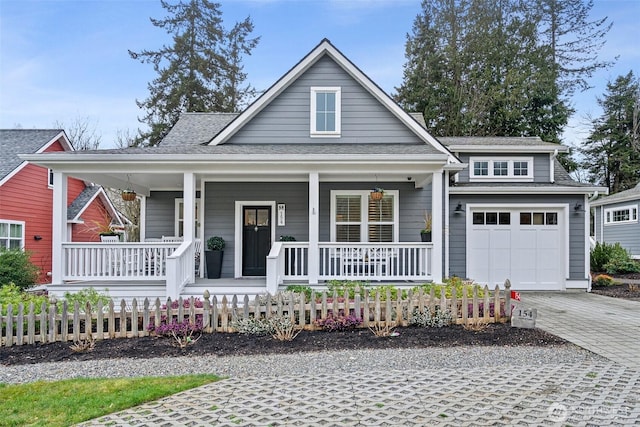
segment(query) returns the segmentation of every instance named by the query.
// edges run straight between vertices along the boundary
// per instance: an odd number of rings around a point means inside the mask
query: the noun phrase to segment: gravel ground
[[[111,377],[164,376],[198,373],[210,373],[231,377],[295,375],[344,372],[379,370],[416,370],[450,368],[476,368],[486,366],[494,366],[498,363],[522,369],[527,366],[570,364],[586,361],[598,362],[607,360],[571,344],[545,347],[525,346],[460,346],[445,348],[350,350],[251,356],[211,356],[134,359],[119,359],[45,363],[15,366],[0,366],[0,383],[25,383],[39,380],[50,381],[79,377]]]

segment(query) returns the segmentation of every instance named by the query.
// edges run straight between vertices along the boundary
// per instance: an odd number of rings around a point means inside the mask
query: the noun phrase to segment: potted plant
[[[121,196],[124,201],[131,201],[135,200],[137,195],[135,191],[131,189],[126,189],[121,191]]]
[[[372,190],[370,194],[371,199],[375,201],[380,200],[384,197],[384,189],[377,187],[373,189]]]
[[[207,272],[207,278],[212,279],[221,278],[221,273],[223,254],[223,250],[225,246],[225,242],[223,238],[219,236],[212,236],[207,241],[207,249],[205,252]]]
[[[421,231],[421,241],[424,242],[431,242],[432,240],[432,216],[429,212],[425,211],[424,216],[424,227]]]

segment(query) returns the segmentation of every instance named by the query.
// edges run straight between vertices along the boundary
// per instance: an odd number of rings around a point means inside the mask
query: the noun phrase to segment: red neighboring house
[[[72,146],[63,130],[0,130],[0,248],[23,248],[31,253],[31,261],[40,268],[40,283],[50,283],[50,277],[52,257],[52,237],[53,173],[49,169],[31,164],[21,159],[18,155],[62,151],[74,151]],[[121,226],[116,211],[102,187],[95,186],[78,179],[70,178],[68,182],[68,190],[67,241],[94,242],[100,241],[99,232],[114,222]]]

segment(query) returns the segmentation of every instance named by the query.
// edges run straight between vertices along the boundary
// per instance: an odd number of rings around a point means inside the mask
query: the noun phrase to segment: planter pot
[[[371,199],[375,201],[381,200],[383,198],[384,194],[385,193],[379,192],[371,192],[370,195]]]
[[[421,233],[421,241],[424,242],[431,242],[432,240],[432,234],[431,232],[427,232],[425,233]]]
[[[221,272],[223,255],[223,251],[205,251],[206,262],[207,274],[207,279],[216,279],[221,277]]]

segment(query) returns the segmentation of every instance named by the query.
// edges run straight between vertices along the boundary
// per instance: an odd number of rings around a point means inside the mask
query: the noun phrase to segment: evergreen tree
[[[640,142],[639,129],[640,95],[640,81],[631,71],[626,75],[617,77],[613,83],[609,81],[603,98],[598,98],[598,103],[603,109],[603,115],[593,121],[593,129],[585,144],[583,151],[585,156],[584,167],[590,173],[592,182],[608,187],[611,194],[634,187],[640,180]]]
[[[136,141],[137,145],[157,145],[184,112],[236,112],[247,103],[254,94],[253,87],[244,84],[246,77],[241,62],[244,55],[249,55],[260,39],[250,37],[254,27],[249,17],[228,31],[224,28],[219,4],[206,0],[189,0],[173,4],[161,0],[161,5],[169,14],[163,19],[150,19],[153,25],[163,29],[173,37],[173,44],[154,51],[129,52],[131,58],[152,64],[158,76],[148,85],[149,97],[142,101],[136,101],[138,106],[145,110],[145,116],[139,120],[150,127],[149,132],[141,132]]]
[[[438,136],[468,135],[472,136],[539,136],[549,142],[560,142],[560,135],[572,112],[566,96],[576,88],[583,88],[592,72],[609,64],[597,60],[597,53],[610,26],[605,20],[589,21],[587,16],[592,6],[592,0],[538,0],[531,2],[513,0],[422,0],[422,12],[415,19],[411,34],[407,35],[403,84],[397,90],[396,99],[406,110],[422,112],[431,131]]]

